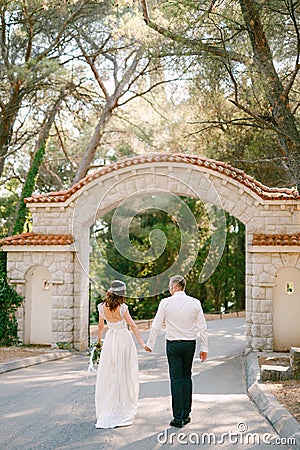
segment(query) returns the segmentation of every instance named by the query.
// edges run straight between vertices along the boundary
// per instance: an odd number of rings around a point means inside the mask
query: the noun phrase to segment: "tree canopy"
[[[231,124],[241,127],[254,127],[269,131],[268,136],[276,138],[277,158],[289,174],[289,181],[300,189],[299,155],[300,143],[298,110],[299,102],[298,82],[300,45],[299,20],[299,2],[292,0],[259,0],[241,0],[234,2],[223,0],[182,1],[174,2],[140,0],[144,19],[147,25],[173,44],[174,52],[184,57],[192,58],[197,68],[208,67],[213,70],[214,75],[222,81],[222,86],[225,96],[241,114],[239,118],[231,117]],[[215,117],[214,122],[226,126],[229,122],[219,117]],[[206,78],[206,82],[211,88],[211,79]]]
[[[96,222],[92,230],[91,277],[91,284],[92,300],[91,304],[92,314],[95,310],[95,303],[103,300],[104,296],[103,285],[110,284],[110,266],[120,273],[125,274],[133,280],[140,278],[146,279],[160,274],[168,269],[177,260],[182,242],[182,228],[173,218],[170,206],[165,210],[157,208],[142,211],[134,217],[130,224],[130,241],[133,248],[146,252],[151,246],[149,239],[152,229],[161,230],[166,238],[166,247],[162,254],[155,258],[137,262],[132,258],[122,255],[114,243],[112,232],[112,221],[116,210],[111,211]],[[181,199],[190,210],[195,218],[198,229],[198,236],[189,240],[190,252],[194,251],[190,246],[196,247],[199,239],[199,248],[196,252],[196,258],[192,268],[187,272],[187,293],[200,299],[205,312],[217,312],[233,310],[243,310],[245,306],[245,229],[242,223],[226,213],[226,243],[221,261],[212,275],[205,283],[199,283],[199,277],[208,253],[211,243],[211,221],[201,200],[183,197]],[[155,313],[159,302],[168,292],[151,297],[147,290],[146,282],[144,292],[140,293],[139,298],[126,299],[135,318],[142,319],[151,319]],[[185,274],[187,261],[184,257],[180,263],[179,272]],[[182,202],[176,202],[177,208],[182,208]],[[156,204],[158,205],[164,201],[158,198]],[[122,224],[119,223],[117,228],[121,229]],[[124,219],[119,217],[120,222]]]
[[[120,158],[147,152],[190,153],[228,162],[270,186],[300,188],[299,163],[300,146],[299,125],[299,67],[300,41],[299,22],[300,2],[293,0],[182,0],[176,1],[152,0],[34,0],[2,0],[0,4],[0,193],[0,236],[31,230],[31,223],[23,199],[31,194],[67,189],[87,174]],[[205,300],[206,310],[226,308],[233,304],[240,309],[244,301],[243,226],[233,217],[227,216],[227,241],[223,258],[217,270],[207,282],[199,287],[198,278],[206,252],[204,245],[188,275],[191,293]],[[142,264],[125,262],[116,252],[109,233],[111,212],[95,225],[96,236],[107,256],[121,269],[136,277],[145,277],[159,272],[177,254],[180,237],[170,218],[157,210],[137,218],[132,227],[131,241],[139,249],[148,249],[149,233],[153,225],[171,238],[165,253],[155,263],[146,261]],[[202,227],[198,235],[208,242],[206,216],[194,199],[184,199]],[[138,317],[152,315],[157,297],[146,310],[143,302],[131,304]],[[94,257],[92,268],[95,277],[105,276]]]

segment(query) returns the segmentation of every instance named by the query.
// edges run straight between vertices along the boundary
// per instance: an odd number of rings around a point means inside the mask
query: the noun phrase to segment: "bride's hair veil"
[[[111,285],[106,294],[104,301],[105,305],[109,308],[110,311],[113,311],[120,305],[125,301],[126,290],[126,286],[124,282],[117,280],[113,280],[115,281],[112,281]]]

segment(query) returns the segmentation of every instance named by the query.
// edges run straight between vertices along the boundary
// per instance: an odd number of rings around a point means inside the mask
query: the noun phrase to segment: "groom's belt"
[[[168,340],[167,338],[167,342],[195,342],[196,339],[188,340],[188,339],[172,340]]]

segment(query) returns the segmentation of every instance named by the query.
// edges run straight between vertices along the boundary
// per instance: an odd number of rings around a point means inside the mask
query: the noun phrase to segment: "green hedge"
[[[22,304],[23,298],[9,285],[7,281],[6,258],[6,253],[0,250],[0,345],[5,346],[15,345],[18,341],[17,330],[17,321],[15,315],[17,308]]]

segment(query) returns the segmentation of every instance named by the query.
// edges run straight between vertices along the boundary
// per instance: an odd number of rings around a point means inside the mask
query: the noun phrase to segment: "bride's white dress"
[[[106,320],[103,308],[103,303],[98,306],[99,313],[107,322],[108,329],[106,333],[102,349],[97,373],[95,397],[97,422],[96,423],[96,428],[113,428],[119,426],[124,426],[132,424],[136,415],[139,387],[137,350],[131,334],[124,319],[124,314],[128,308],[125,304],[120,305],[120,314],[122,320],[115,322],[110,322]]]

